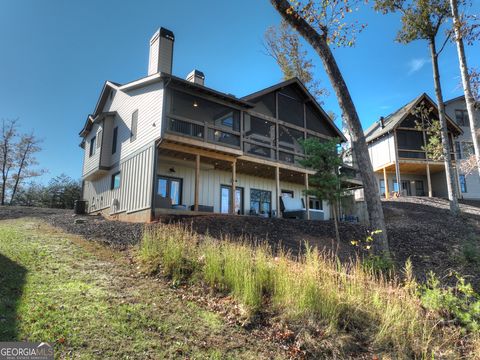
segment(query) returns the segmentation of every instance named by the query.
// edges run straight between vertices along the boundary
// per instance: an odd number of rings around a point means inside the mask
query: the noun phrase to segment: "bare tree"
[[[17,135],[17,120],[8,120],[2,119],[1,131],[0,136],[0,152],[1,178],[2,182],[1,184],[0,205],[5,205],[6,192],[10,178],[10,171],[14,165],[15,151],[15,142]]]
[[[467,43],[472,43],[478,36],[475,24],[472,26],[468,26],[467,17],[459,15],[457,0],[450,0],[451,9],[453,21],[454,36],[457,47],[457,50],[465,100],[467,109],[474,150],[474,154],[473,154],[477,169],[480,176],[480,133],[478,128],[479,124],[479,113],[476,111],[475,106],[476,101],[473,94],[464,46],[464,37],[467,41]]]
[[[314,74],[315,66],[310,58],[308,58],[307,51],[304,49],[297,32],[292,29],[285,20],[282,20],[279,26],[271,26],[265,31],[263,43],[266,51],[266,54],[270,56],[276,61],[282,72],[285,80],[295,77],[298,77],[320,104],[322,102],[321,98],[328,95],[327,90],[320,85],[320,81],[316,80]]]
[[[389,257],[389,246],[382,206],[372,165],[369,156],[368,149],[361,123],[349,91],[332,51],[331,46],[354,46],[356,34],[363,29],[364,25],[360,25],[356,22],[348,23],[344,20],[346,15],[351,12],[355,6],[362,2],[358,0],[341,0],[295,1],[291,3],[287,0],[270,0],[272,4],[286,22],[292,26],[314,49],[321,59],[325,70],[333,87],[342,111],[342,116],[347,124],[351,134],[352,146],[363,183],[366,202],[369,214],[370,226],[380,231],[376,233],[375,250]]]
[[[15,174],[12,176],[13,184],[10,196],[10,205],[13,202],[20,183],[27,179],[41,175],[45,171],[32,169],[32,166],[39,165],[34,155],[42,149],[39,147],[40,140],[36,138],[33,132],[29,134],[22,134],[17,144],[17,147],[15,153]]]
[[[439,56],[443,50],[449,39],[450,35],[449,33],[438,50],[436,41],[441,27],[450,16],[449,0],[375,0],[375,8],[385,13],[398,12],[402,13],[402,27],[397,36],[397,41],[407,44],[416,40],[426,40],[430,50],[437,106],[441,130],[441,137],[443,148],[443,153],[450,210],[453,215],[457,215],[460,211],[458,203],[455,175],[450,154],[450,148],[444,102],[443,98],[438,61]]]
[[[27,134],[19,134],[18,129],[18,120],[4,120],[2,122],[0,132],[0,156],[1,184],[0,205],[5,205],[7,202],[7,195],[10,195],[10,202],[11,204],[20,185],[23,180],[40,175],[44,171],[37,171],[31,168],[38,164],[34,155],[42,149],[39,147],[40,141],[33,133]]]

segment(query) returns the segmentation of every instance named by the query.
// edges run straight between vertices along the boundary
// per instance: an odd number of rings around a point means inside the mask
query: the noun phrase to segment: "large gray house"
[[[313,198],[304,199],[303,191],[308,185],[308,178],[312,171],[301,166],[298,162],[304,155],[299,140],[307,138],[328,139],[334,137],[345,140],[343,135],[299,80],[291,79],[241,98],[220,92],[205,86],[205,75],[195,69],[184,79],[172,75],[174,33],[161,27],[150,40],[148,76],[125,84],[106,81],[92,115],[89,115],[80,134],[84,151],[83,176],[83,197],[87,204],[87,213],[101,213],[109,217],[134,221],[150,221],[163,212],[194,213],[208,212],[268,216],[281,216],[281,196],[302,200],[307,214],[314,212],[316,218],[330,219],[330,210],[328,202]]]

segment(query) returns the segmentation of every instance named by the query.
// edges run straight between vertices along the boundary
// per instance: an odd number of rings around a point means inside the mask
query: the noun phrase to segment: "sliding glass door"
[[[232,208],[232,196],[231,198],[232,186],[223,185],[221,186],[220,203],[220,213],[228,214]],[[239,187],[235,187],[235,205],[234,212],[237,214],[243,214],[243,207],[244,209],[243,202],[243,188]]]
[[[158,176],[157,181],[158,181],[157,188],[157,194],[165,198],[170,198],[172,201],[172,205],[177,205],[181,204],[182,200],[182,179],[162,176]]]
[[[265,190],[251,189],[250,194],[250,212],[253,214],[257,214],[267,216],[271,216],[271,192]]]

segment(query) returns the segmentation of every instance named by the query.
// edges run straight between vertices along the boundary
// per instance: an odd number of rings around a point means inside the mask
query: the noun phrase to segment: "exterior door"
[[[164,198],[170,198],[172,202],[172,205],[177,205],[181,204],[182,198],[182,179],[162,176],[157,177],[158,184],[157,182],[157,194]]]
[[[421,180],[416,180],[415,183],[416,196],[425,196],[424,185],[423,181]]]
[[[227,185],[222,185],[220,195],[220,212],[226,214],[230,213],[232,206],[232,196],[231,198],[232,187]],[[234,214],[243,214],[243,188],[239,187],[236,187],[235,192],[235,205]]]
[[[407,196],[411,196],[411,188],[410,181],[408,180],[402,180],[402,190]]]
[[[259,215],[267,217],[271,217],[271,191],[262,190],[256,189],[250,189],[250,213],[252,214]]]

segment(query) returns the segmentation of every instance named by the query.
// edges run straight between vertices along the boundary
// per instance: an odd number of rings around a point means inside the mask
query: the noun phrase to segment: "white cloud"
[[[409,61],[407,65],[408,65],[409,70],[408,71],[408,75],[411,75],[416,72],[422,69],[425,64],[429,62],[429,59],[423,58],[414,58]]]

